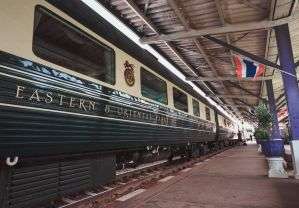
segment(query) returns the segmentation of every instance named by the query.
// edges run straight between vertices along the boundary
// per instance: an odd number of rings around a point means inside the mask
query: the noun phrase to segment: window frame
[[[206,120],[211,121],[212,121],[211,116],[211,112],[210,108],[206,106],[205,109],[205,115],[206,113],[205,117],[206,115]],[[209,114],[209,119],[207,118],[207,114]],[[208,112],[210,113],[207,113]]]
[[[197,117],[200,117],[200,113],[201,115],[200,110],[200,105],[199,101],[193,98],[192,99],[192,103],[193,115]],[[198,112],[198,115],[195,115],[194,110],[194,102],[196,102],[198,106],[198,110],[197,108]]]
[[[153,73],[148,70],[144,67],[141,66],[140,69],[140,91],[142,96],[153,101],[166,105],[168,105],[169,101],[168,100],[168,85],[166,81],[166,80],[163,79],[159,77]],[[156,78],[160,80],[165,83],[166,87],[166,103],[161,102],[148,97],[143,94],[142,89],[142,71],[146,71],[145,72],[150,74],[154,76]]]
[[[172,94],[173,100],[173,105],[175,109],[182,111],[186,113],[189,113],[189,105],[188,98],[188,94],[184,92],[176,87],[173,86],[173,90],[172,88],[173,92]],[[186,95],[186,105],[187,103],[186,107],[187,105],[187,111],[181,110],[183,109],[179,109],[175,106],[174,91],[175,90],[176,90],[181,93],[185,95]]]
[[[52,11],[46,7],[41,5],[36,5],[34,11],[33,25],[32,36],[32,51],[35,56],[52,64],[54,64],[60,67],[65,68],[72,71],[83,75],[97,80],[110,85],[114,86],[116,83],[116,77],[117,79],[116,72],[116,54],[114,48],[111,47],[101,41],[92,35],[62,17]],[[75,70],[71,68],[60,65],[53,62],[44,58],[39,55],[38,54],[34,47],[34,43],[35,23],[35,19],[36,13],[39,9],[40,10],[42,11],[63,24],[67,27],[79,33],[97,44],[101,45],[102,47],[110,49],[112,54],[113,54],[113,58],[112,61],[114,74],[113,78],[113,82],[109,83],[111,82],[104,81]],[[77,21],[78,23],[82,25],[81,23]],[[83,27],[85,27],[84,24]]]

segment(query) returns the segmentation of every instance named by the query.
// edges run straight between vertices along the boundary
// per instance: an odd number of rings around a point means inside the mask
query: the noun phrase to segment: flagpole
[[[272,69],[277,70],[284,74],[291,76],[297,79],[297,77],[296,76],[292,74],[281,70],[276,68],[274,68]]]

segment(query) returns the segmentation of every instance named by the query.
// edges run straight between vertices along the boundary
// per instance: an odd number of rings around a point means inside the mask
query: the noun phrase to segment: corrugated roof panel
[[[223,22],[227,24],[231,24],[249,22],[254,22],[269,19],[271,0],[211,0],[175,0],[174,2],[191,28],[196,29],[219,27],[223,26]],[[171,41],[171,46],[175,49],[184,60],[184,63],[163,41],[152,44],[158,49],[183,72],[192,76],[189,66],[194,70],[198,70],[201,75],[209,77],[215,77],[215,73],[197,47],[192,39]],[[155,26],[161,34],[170,34],[186,30],[182,21],[167,0],[136,0],[132,1]],[[217,35],[216,37],[224,41],[229,41],[234,45],[254,54],[262,57],[265,55],[267,38],[267,32],[262,30],[233,33],[226,35]],[[231,51],[204,38],[199,38],[198,41],[210,61],[220,76],[235,76],[234,66],[231,60]],[[155,34],[145,23],[128,5],[125,0],[110,0],[109,2],[113,9],[122,15],[123,20],[130,22],[135,29],[145,36],[150,36]],[[277,0],[275,11],[274,19],[280,18],[288,15],[293,0]],[[210,84],[216,91],[216,93],[223,93],[224,86],[229,92],[237,94],[246,94],[246,91],[231,86],[227,83],[215,82],[210,82]],[[261,82],[235,82],[245,89],[258,95],[261,89]],[[276,61],[277,53],[275,38],[272,31],[269,46],[268,59],[274,62]],[[293,24],[291,28],[293,34],[292,39],[294,45],[299,46],[299,30],[299,26]],[[240,99],[247,103],[254,105],[258,104],[258,99],[241,97]],[[295,46],[294,55],[299,60],[299,49]],[[224,99],[226,103],[235,103],[239,100]],[[218,11],[217,5],[217,1],[219,2],[221,11]],[[223,12],[223,21],[221,20],[221,14],[218,12]],[[299,11],[297,15],[299,19]],[[267,74],[271,74],[271,70]]]

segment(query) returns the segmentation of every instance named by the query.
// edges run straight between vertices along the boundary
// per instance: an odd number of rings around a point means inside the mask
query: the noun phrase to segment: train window
[[[169,103],[168,102],[167,97],[167,85],[165,81],[159,78],[153,74],[141,67],[141,92],[143,96],[159,102],[165,104]]]
[[[230,121],[228,119],[224,119],[224,125],[225,127],[229,127],[230,125]]]
[[[200,109],[199,102],[194,99],[192,100],[193,108],[193,113],[194,115],[199,117],[200,115]]]
[[[96,40],[73,25],[63,20],[41,6],[37,6],[35,12],[33,40],[33,52],[39,57],[53,63],[75,71],[111,84],[115,84],[115,57],[114,50]]]
[[[211,113],[209,108],[207,107],[205,108],[206,114],[206,120],[212,121],[211,120]]]
[[[175,88],[173,88],[173,94],[174,106],[175,108],[183,111],[188,112],[188,102],[187,95],[179,90]]]

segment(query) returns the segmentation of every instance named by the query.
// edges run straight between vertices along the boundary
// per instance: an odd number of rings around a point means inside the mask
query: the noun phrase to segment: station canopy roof
[[[239,53],[233,48],[229,49],[215,41],[219,40],[232,46],[250,53],[262,59],[271,61],[274,66],[266,66],[266,72],[264,76],[268,78],[273,78],[274,87],[277,103],[281,107],[285,101],[280,71],[275,70],[275,64],[279,66],[275,35],[272,27],[289,22],[295,60],[299,60],[299,24],[295,24],[299,19],[299,11],[296,0],[97,0],[136,32],[140,36],[143,43],[148,43],[163,55],[187,77],[192,78],[201,89],[219,104],[239,117],[248,120],[253,120],[249,109],[255,106],[262,100],[267,98],[263,80],[255,81],[237,80],[232,56]]]

